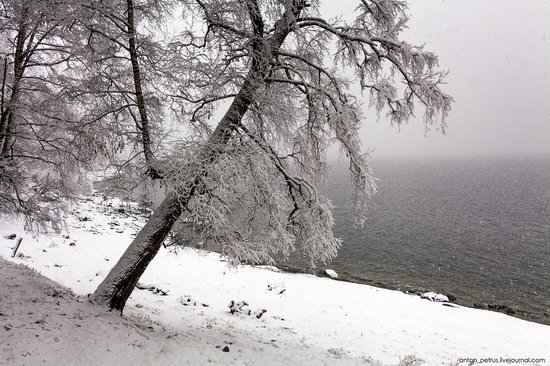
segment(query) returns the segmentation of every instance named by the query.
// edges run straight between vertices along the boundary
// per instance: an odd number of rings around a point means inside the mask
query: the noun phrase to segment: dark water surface
[[[362,229],[353,225],[354,214],[349,196],[350,181],[344,165],[335,166],[328,185],[328,195],[335,205],[335,234],[344,240],[337,258],[328,266],[345,275],[380,282],[395,288],[431,290],[456,296],[457,302],[468,305],[479,304],[492,304],[505,305],[518,311],[515,315],[550,324],[550,300],[550,158],[515,158],[416,160],[381,160],[373,162],[379,190],[372,201],[367,223]]]

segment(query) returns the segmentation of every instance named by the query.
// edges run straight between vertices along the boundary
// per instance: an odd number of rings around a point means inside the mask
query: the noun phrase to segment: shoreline
[[[461,357],[491,354],[503,357],[548,357],[550,326],[490,312],[424,300],[419,297],[381,288],[384,284],[347,274],[343,271],[339,282],[320,277],[321,267],[317,273],[290,266],[275,266],[243,265],[232,269],[220,254],[185,247],[176,253],[162,247],[140,282],[162,289],[165,295],[146,290],[134,290],[125,309],[125,316],[133,316],[141,324],[145,319],[160,332],[159,343],[150,344],[152,334],[148,332],[141,338],[116,336],[117,332],[112,326],[101,332],[101,340],[110,334],[122,348],[142,359],[150,356],[156,365],[162,356],[168,365],[182,360],[182,348],[191,364],[241,365],[250,360],[266,365],[292,364],[311,365],[327,364],[362,365],[367,361],[394,365],[405,357],[427,360],[432,364],[447,365]],[[114,202],[110,205],[97,198],[82,200],[72,207],[65,232],[25,239],[16,258],[10,258],[15,243],[12,233],[23,236],[23,221],[15,219],[0,226],[0,255],[12,262],[27,266],[83,296],[94,291],[141,226],[143,219],[127,206]],[[75,327],[73,323],[81,321],[70,315],[62,329],[68,342],[60,342],[62,338],[51,333],[40,335],[72,354],[73,331],[80,332],[92,327]],[[244,301],[251,312],[263,311],[261,319],[247,314],[233,314],[227,309],[230,301]],[[36,328],[13,327],[11,332],[28,329],[32,331],[27,335],[20,334],[19,339],[35,339],[35,328],[49,332],[52,326],[44,327],[42,320],[31,325]],[[115,352],[99,352],[106,357],[121,355],[126,352],[117,352],[107,343],[108,349]],[[81,315],[82,320],[89,319],[95,326],[105,318]],[[23,309],[20,320],[28,323],[27,310],[17,305],[14,309]],[[11,295],[24,293],[3,287]],[[58,324],[52,316],[48,324]],[[282,286],[283,292],[272,291]],[[48,301],[37,301],[38,306]],[[101,351],[107,348],[100,344]]]
[[[281,264],[272,266],[286,273],[297,274],[312,274],[318,277],[324,277],[339,281],[367,285],[374,287],[389,290],[398,291],[405,294],[419,296],[423,293],[428,292],[433,290],[427,288],[408,286],[396,286],[379,281],[370,279],[350,274],[348,271],[338,272],[338,278],[332,278],[325,273],[326,268],[318,269],[313,272],[287,265]],[[464,307],[481,310],[485,310],[502,313],[520,319],[536,323],[550,326],[550,315],[547,313],[538,313],[501,304],[479,303],[465,301],[450,293],[443,293],[450,300],[444,303],[455,304]]]

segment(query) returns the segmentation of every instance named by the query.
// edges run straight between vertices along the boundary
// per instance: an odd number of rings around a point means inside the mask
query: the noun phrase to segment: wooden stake
[[[13,250],[11,256],[12,258],[15,257],[16,254],[21,243],[23,238],[21,237],[19,238],[18,239],[16,245]]]

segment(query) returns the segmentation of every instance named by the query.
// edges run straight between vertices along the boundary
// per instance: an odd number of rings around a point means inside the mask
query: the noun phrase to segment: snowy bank
[[[143,288],[135,290],[127,305],[124,318],[120,319],[112,315],[96,316],[92,319],[108,319],[117,331],[141,335],[138,341],[141,346],[125,348],[130,338],[123,336],[120,352],[146,352],[148,364],[161,364],[165,361],[177,361],[181,364],[288,364],[332,365],[373,364],[378,360],[385,364],[396,364],[407,355],[415,355],[429,365],[447,365],[465,358],[550,358],[550,327],[518,319],[499,313],[456,306],[450,307],[441,302],[433,302],[399,292],[301,274],[293,274],[250,266],[229,268],[218,254],[185,249],[174,254],[163,248],[140,280]],[[84,200],[74,208],[66,231],[59,235],[41,236],[36,240],[23,232],[18,222],[0,223],[0,256],[36,269],[80,295],[91,293],[123,252],[144,221],[130,210],[120,210],[116,200],[110,203],[97,200]],[[17,240],[3,237],[13,233],[24,236],[17,257],[9,258]],[[148,320],[154,329],[142,329],[132,324],[135,318]],[[244,311],[234,311],[232,315],[228,306],[233,300],[233,305],[245,301]],[[2,360],[10,353],[5,340],[0,338]],[[99,336],[107,331],[99,328],[93,332]],[[94,330],[94,322],[90,320],[87,326]],[[93,349],[109,346],[107,341]],[[4,324],[11,317],[0,317]],[[108,339],[119,339],[114,332]],[[45,302],[45,298],[37,297],[38,302]],[[12,330],[2,333],[6,338]],[[69,325],[74,319],[64,319]],[[14,308],[17,301],[9,300]],[[27,307],[28,300],[20,304]]]

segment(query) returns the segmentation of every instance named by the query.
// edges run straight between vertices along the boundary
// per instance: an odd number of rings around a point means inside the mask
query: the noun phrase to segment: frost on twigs
[[[444,133],[446,127],[445,120],[451,108],[452,98],[440,89],[448,72],[438,69],[438,57],[433,53],[425,50],[423,46],[412,45],[399,39],[400,34],[406,27],[409,19],[406,2],[391,0],[360,1],[358,9],[359,15],[353,24],[316,24],[334,35],[338,41],[337,60],[344,65],[354,67],[359,78],[362,88],[370,92],[370,105],[379,113],[385,110],[392,124],[399,125],[414,117],[414,106],[418,101],[424,108],[424,122],[427,130],[432,127],[440,128]],[[395,79],[402,81],[400,85]]]
[[[291,167],[281,162],[270,152],[247,136],[243,136],[240,140],[230,143],[220,152],[216,161],[211,164],[193,160],[198,158],[194,152],[201,149],[191,145],[182,145],[178,150],[183,155],[175,157],[178,169],[167,176],[168,183],[180,197],[191,196],[186,212],[181,219],[193,222],[195,232],[204,242],[218,249],[234,263],[273,264],[276,258],[286,258],[294,251],[299,251],[312,267],[317,262],[326,262],[335,255],[340,241],[333,236],[332,229],[333,221],[330,202],[318,193],[314,186],[306,179],[295,174]],[[202,174],[189,174],[199,170]]]
[[[189,72],[181,74],[177,104],[191,127],[192,138],[177,144],[173,154],[166,159],[167,183],[185,208],[182,220],[193,225],[193,231],[205,246],[213,246],[235,263],[269,264],[286,259],[294,252],[300,253],[310,267],[331,260],[335,255],[341,241],[332,234],[333,220],[331,202],[318,192],[329,172],[325,154],[331,145],[338,144],[342,153],[349,161],[357,223],[364,224],[368,201],[376,191],[376,183],[358,134],[363,118],[360,101],[350,91],[352,81],[345,76],[352,69],[360,85],[370,96],[370,106],[380,113],[386,111],[390,123],[400,125],[412,118],[415,104],[423,105],[426,129],[434,126],[443,129],[452,99],[440,89],[447,72],[439,70],[437,56],[421,47],[408,44],[398,38],[408,22],[406,3],[394,0],[358,0],[357,19],[351,23],[340,21],[330,22],[319,16],[318,3],[298,0],[250,2],[231,0],[205,0],[189,6],[196,19],[207,19],[203,31],[185,32],[176,48],[189,66]],[[230,127],[224,125],[225,139],[212,141],[212,115],[224,100],[239,108],[239,113],[226,114],[222,122],[232,121]],[[284,34],[279,45],[273,42],[276,34]]]
[[[398,365],[399,366],[419,366],[425,364],[424,360],[423,360],[419,358],[415,355],[408,355],[401,358],[400,359]]]

